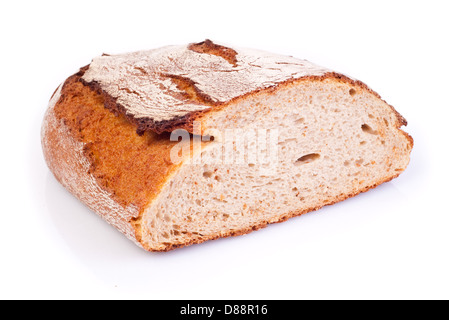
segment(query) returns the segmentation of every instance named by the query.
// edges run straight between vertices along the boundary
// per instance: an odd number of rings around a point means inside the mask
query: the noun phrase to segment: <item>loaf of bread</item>
[[[80,200],[142,248],[151,251],[164,251],[222,237],[241,235],[351,197],[397,177],[408,165],[414,140],[399,127],[406,125],[405,119],[364,83],[300,59],[250,49],[232,48],[207,41],[119,55],[102,55],[70,77],[54,91],[42,125],[42,145],[46,162],[58,181]]]

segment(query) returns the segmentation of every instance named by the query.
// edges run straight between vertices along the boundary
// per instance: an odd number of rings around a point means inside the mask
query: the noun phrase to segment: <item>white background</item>
[[[448,36],[449,27],[446,1],[245,1],[77,1],[2,1],[0,5],[1,59],[1,162],[0,299],[339,299],[449,299],[449,247],[448,172],[447,158],[449,109],[447,94],[449,89]],[[59,185],[45,165],[40,146],[40,126],[50,95],[64,79],[102,53],[118,53],[200,41],[207,38],[236,46],[255,48],[303,58],[362,80],[396,108],[410,122],[406,129],[415,139],[410,165],[400,177],[375,189],[348,200],[244,236],[218,240],[165,253],[148,253],[139,248],[85,207]]]

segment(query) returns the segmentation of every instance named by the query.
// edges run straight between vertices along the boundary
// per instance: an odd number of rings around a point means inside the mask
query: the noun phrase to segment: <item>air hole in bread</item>
[[[203,173],[203,177],[208,178],[210,178],[213,174],[213,172],[209,171],[204,171]]]
[[[300,165],[312,162],[316,160],[320,157],[320,154],[316,153],[311,153],[306,155],[305,155],[299,158],[295,161],[295,165]]]
[[[377,131],[373,129],[373,128],[366,124],[363,124],[361,127],[363,132],[370,134],[377,135]]]

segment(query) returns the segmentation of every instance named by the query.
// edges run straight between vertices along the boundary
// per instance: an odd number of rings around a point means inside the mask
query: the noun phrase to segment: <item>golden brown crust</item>
[[[130,205],[124,206],[113,199],[112,194],[104,188],[94,176],[90,173],[91,167],[91,163],[86,155],[86,145],[81,141],[77,140],[73,130],[70,130],[65,119],[56,117],[55,108],[57,103],[62,97],[62,85],[56,91],[51,100],[43,121],[42,132],[42,146],[45,159],[51,171],[59,182],[86,205],[115,227],[130,239],[140,246],[142,245],[136,240],[136,234],[134,226],[129,222],[134,218],[139,216],[139,212],[136,206]]]
[[[71,77],[64,83],[61,93],[61,97],[54,107],[55,116],[63,122],[76,140],[84,143],[84,153],[91,163],[89,171],[104,189],[110,192],[116,201],[124,206],[133,205],[138,207],[141,212],[158,192],[166,177],[176,166],[170,162],[170,149],[177,142],[170,142],[168,134],[159,135],[149,132],[140,136],[135,133],[136,127],[120,114],[115,115],[105,108],[105,101],[103,97],[81,83],[78,74]]]

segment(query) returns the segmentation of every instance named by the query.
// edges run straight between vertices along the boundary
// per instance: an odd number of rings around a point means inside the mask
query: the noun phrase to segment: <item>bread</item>
[[[408,165],[414,140],[399,127],[406,125],[405,119],[362,82],[296,58],[247,49],[233,48],[207,41],[119,55],[102,55],[61,84],[52,96],[42,126],[42,147],[47,164],[59,182],[80,200],[142,248],[151,251],[164,251],[217,238],[244,234],[351,197],[397,177]]]

